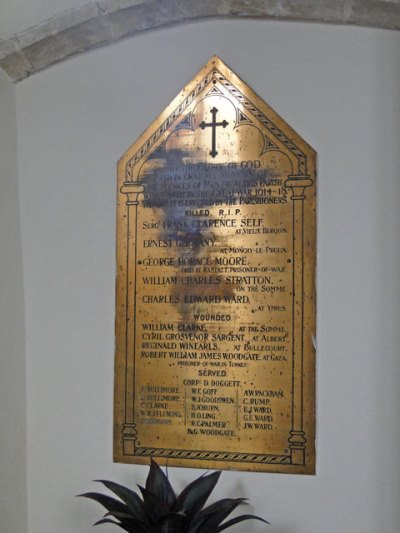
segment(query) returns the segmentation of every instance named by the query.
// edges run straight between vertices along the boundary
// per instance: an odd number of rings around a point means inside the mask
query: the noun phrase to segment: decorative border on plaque
[[[265,126],[272,135],[276,138],[290,151],[297,157],[299,166],[298,169],[299,174],[305,174],[307,171],[307,159],[305,155],[287,136],[283,131],[279,128],[259,109],[238,89],[215,68],[215,73],[218,73],[218,79],[233,96],[240,101],[241,104]]]
[[[181,116],[194,100],[205,88],[210,82],[216,69],[213,69],[190,93],[184,100],[167,118],[146,142],[141,147],[127,163],[126,168],[126,181],[131,181],[132,175],[132,169],[154,145],[158,140],[168,129],[172,125],[176,119],[181,117]]]
[[[279,128],[259,109],[236,87],[216,68],[213,68],[207,76],[203,78],[200,82],[183,101],[167,118],[126,164],[126,182],[132,182],[132,169],[151,149],[172,124],[181,116],[194,100],[207,86],[211,81],[215,83],[217,78],[220,83],[253,115],[266,127],[273,137],[277,138],[287,149],[295,155],[298,161],[298,173],[302,175],[307,174],[307,157],[283,131]]]
[[[217,460],[237,462],[267,462],[271,464],[291,464],[304,465],[307,439],[303,427],[303,372],[304,350],[304,338],[302,333],[301,337],[292,339],[292,428],[288,437],[288,445],[291,452],[289,456],[254,454],[247,455],[245,454],[214,452],[223,455]],[[292,254],[293,268],[292,291],[292,332],[296,329],[296,321],[300,321],[300,331],[304,332],[304,211],[305,189],[312,186],[313,182],[308,175],[290,175],[284,184],[292,190],[293,216]],[[125,416],[126,421],[123,427],[122,434],[123,443],[129,443],[129,448],[124,455],[146,456],[156,453],[161,457],[176,457],[177,450],[163,450],[162,455],[157,448],[144,448],[137,444],[137,434],[136,425],[133,421],[129,422]],[[137,226],[136,222],[138,201],[138,194],[143,191],[143,186],[137,182],[125,185],[121,192],[132,195],[131,187],[139,187],[135,192],[135,198],[128,198],[127,206],[133,206],[135,210],[135,244],[137,235]],[[200,454],[196,455],[196,459],[202,459],[201,454],[207,452],[198,452],[191,450],[179,450],[179,458],[194,459],[193,453]],[[134,325],[132,330],[136,333],[136,291],[133,306]],[[126,352],[125,382],[128,382],[128,350]],[[295,383],[295,375],[297,370],[300,370],[300,383]],[[296,273],[296,256],[300,258],[300,269]],[[129,313],[126,313],[126,335],[128,331]],[[127,400],[131,392],[126,388],[125,414]],[[136,261],[132,260],[134,264],[134,278],[136,281]],[[129,249],[129,230],[127,236],[127,249]],[[136,356],[135,349],[133,349],[133,357],[134,363]],[[128,208],[127,226],[130,219]],[[129,271],[129,258],[127,264],[127,271]],[[137,256],[136,243],[135,245],[135,257]],[[301,298],[296,300],[298,294],[301,294]],[[260,459],[267,456],[269,460]],[[260,460],[254,461],[255,456]],[[300,280],[296,274],[300,273]],[[127,286],[130,281],[127,277]],[[136,378],[133,374],[133,383]],[[134,394],[132,400],[134,405]],[[232,455],[241,459],[231,457]],[[135,410],[133,406],[133,414]]]
[[[193,459],[202,460],[208,460],[228,462],[243,462],[265,464],[291,464],[291,457],[287,455],[261,454],[251,454],[232,452],[212,451],[212,452],[193,450],[183,450],[156,448],[149,448],[137,447],[135,455],[149,457],[154,456],[166,458]]]

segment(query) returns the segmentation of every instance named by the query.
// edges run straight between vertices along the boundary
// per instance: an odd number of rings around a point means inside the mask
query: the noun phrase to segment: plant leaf
[[[171,485],[166,475],[156,462],[151,457],[150,469],[146,481],[146,489],[156,495],[160,500],[164,502],[168,509],[171,509],[174,505],[176,501],[176,497]]]
[[[129,531],[129,529],[128,529],[121,524],[112,520],[105,518],[102,519],[94,523],[93,526],[109,523],[116,525],[120,527],[126,531]]]
[[[233,518],[226,522],[225,522],[219,526],[218,525],[217,531],[218,533],[230,527],[235,524],[246,520],[253,519],[261,521],[267,524],[269,524],[269,522],[262,518],[255,515],[252,515],[249,514],[245,515],[241,515]]]
[[[158,533],[158,531],[146,522],[135,518],[128,514],[116,512],[109,512],[103,517],[111,516],[120,520],[121,524],[125,527],[127,531],[132,531],[139,533]]]
[[[95,480],[103,484],[110,490],[115,494],[128,506],[132,513],[132,516],[140,520],[144,520],[146,518],[145,513],[144,504],[138,494],[126,487],[114,482],[105,480]]]
[[[244,498],[231,499],[230,497],[216,502],[201,511],[195,520],[191,525],[190,533],[207,533],[215,531],[220,524],[236,507],[245,502]]]
[[[94,526],[102,524],[108,523],[119,526],[120,528],[129,533],[147,533],[145,530],[132,525],[125,525],[114,521],[107,518],[104,518],[100,520],[93,524]],[[156,533],[153,531],[152,529],[152,533]]]
[[[213,473],[199,477],[187,486],[178,497],[174,509],[176,512],[184,511],[190,521],[198,514],[203,507],[218,481],[221,474],[222,473],[218,471]]]
[[[156,495],[154,493],[139,485],[138,485],[143,497],[144,504],[144,508],[147,519],[153,524],[157,524],[161,518],[169,514],[169,510],[165,503]]]
[[[183,514],[177,513],[169,513],[165,518],[161,520],[158,526],[158,531],[161,533],[186,533],[186,522],[187,522],[186,518]]]
[[[95,500],[108,510],[110,512],[114,512],[129,513],[129,508],[125,504],[118,500],[109,496],[100,493],[92,492],[81,494],[77,497],[84,497]]]

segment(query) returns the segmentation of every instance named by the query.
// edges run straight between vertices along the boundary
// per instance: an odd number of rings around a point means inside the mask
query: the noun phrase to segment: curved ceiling
[[[55,63],[92,48],[105,45],[140,32],[166,26],[210,18],[255,18],[310,21],[375,27],[400,30],[400,0],[102,0],[95,2],[78,0],[0,0],[0,66],[13,81],[19,81]]]
[[[87,0],[28,0],[0,0],[0,39],[5,40],[10,38],[15,35],[23,32],[27,29],[38,25],[64,11],[78,8],[88,3]]]

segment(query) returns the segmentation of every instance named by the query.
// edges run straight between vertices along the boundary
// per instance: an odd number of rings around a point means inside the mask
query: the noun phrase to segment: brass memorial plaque
[[[312,148],[218,58],[214,56],[120,159],[118,167],[117,291],[114,453],[116,462],[147,463],[150,455],[163,464],[193,467],[312,474],[315,469],[315,357],[313,339],[315,332],[315,216],[316,154]]]

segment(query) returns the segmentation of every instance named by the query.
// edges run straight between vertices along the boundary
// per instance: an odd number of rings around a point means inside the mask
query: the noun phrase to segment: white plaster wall
[[[270,533],[398,533],[400,521],[400,425],[400,347],[399,195],[400,191],[400,34],[378,30],[258,21],[213,21],[148,33],[60,64],[16,86],[19,140],[20,191],[26,311],[28,434],[28,500],[29,533],[87,533],[102,511],[95,503],[72,498],[75,493],[94,489],[91,479],[106,478],[128,483],[143,482],[147,467],[112,464],[112,429],[114,316],[116,160],[215,52],[301,134],[317,150],[319,158],[318,225],[318,332],[317,473],[316,477],[225,472],[216,496],[249,496],[254,511],[271,520]],[[200,472],[171,468],[170,475],[178,489]],[[260,523],[249,524],[236,531],[265,531]]]
[[[17,142],[16,133],[15,88],[4,74],[0,71],[0,531],[7,533],[21,533],[26,531],[27,508],[26,503],[26,416],[25,393],[25,336],[21,241],[18,196]]]

